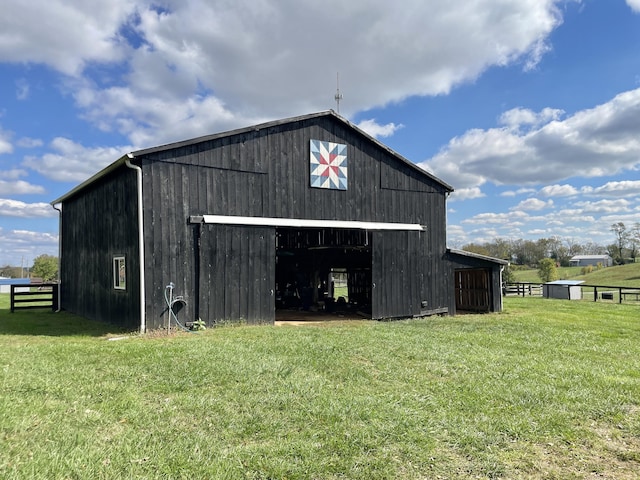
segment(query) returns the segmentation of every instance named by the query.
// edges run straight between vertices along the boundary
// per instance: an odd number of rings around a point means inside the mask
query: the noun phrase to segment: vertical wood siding
[[[213,319],[217,322],[236,321],[251,323],[269,323],[273,321],[274,310],[275,268],[275,228],[268,228],[214,225],[203,226],[201,241],[201,258],[206,259],[200,267],[200,281],[201,297],[207,300],[200,303],[200,318]]]
[[[61,307],[82,316],[134,328],[139,327],[139,268],[136,181],[135,171],[123,167],[71,199],[64,202],[62,210],[61,245]],[[113,258],[117,254],[126,258],[126,290],[115,290],[113,286]]]

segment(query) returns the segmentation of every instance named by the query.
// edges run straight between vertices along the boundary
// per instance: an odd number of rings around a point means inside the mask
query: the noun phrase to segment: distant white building
[[[596,266],[600,264],[604,267],[609,267],[613,265],[613,260],[611,256],[604,254],[606,255],[577,255],[572,257],[569,262],[571,266]]]

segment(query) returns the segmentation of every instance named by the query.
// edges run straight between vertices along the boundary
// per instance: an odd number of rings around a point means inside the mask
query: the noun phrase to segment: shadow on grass
[[[40,309],[17,311],[11,314],[10,309],[0,308],[0,335],[56,336],[85,336],[98,337],[110,334],[119,334],[131,332],[131,330],[117,325],[91,320],[66,312],[53,312],[49,309]]]

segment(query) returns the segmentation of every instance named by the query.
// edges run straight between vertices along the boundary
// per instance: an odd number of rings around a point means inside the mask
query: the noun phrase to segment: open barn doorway
[[[275,294],[276,320],[314,319],[335,317],[342,318],[349,316],[362,318],[371,316],[371,293],[372,288],[371,273],[372,257],[369,234],[366,230],[331,228],[297,228],[281,227],[276,229],[276,245]]]
[[[471,312],[487,312],[492,311],[491,304],[491,286],[490,271],[487,269],[480,268],[476,269],[455,269],[455,287],[456,313]]]

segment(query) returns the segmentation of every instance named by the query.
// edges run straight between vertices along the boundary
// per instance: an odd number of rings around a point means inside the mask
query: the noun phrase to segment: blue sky
[[[27,265],[42,253],[57,255],[58,215],[49,203],[129,151],[282,118],[335,108],[336,73],[340,71],[340,113],[410,160],[440,177],[456,189],[448,204],[448,245],[454,247],[500,239],[555,237],[572,242],[608,245],[615,240],[608,227],[619,220],[630,226],[640,221],[640,0],[388,0],[310,2],[305,0],[157,1],[112,0],[108,2],[4,0],[0,30],[0,265]]]

